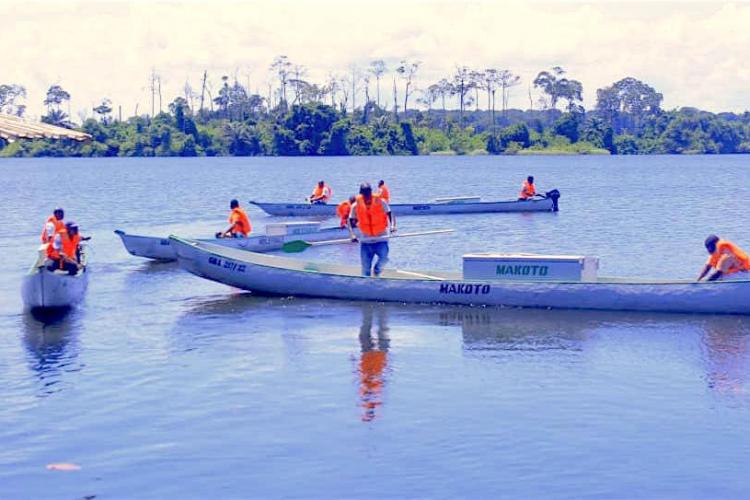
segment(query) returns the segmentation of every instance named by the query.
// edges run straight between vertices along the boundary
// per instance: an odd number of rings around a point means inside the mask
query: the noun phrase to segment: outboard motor
[[[553,204],[552,211],[555,212],[559,211],[558,202],[558,201],[560,197],[560,192],[556,189],[551,190],[545,193],[546,198],[548,198],[552,200]]]

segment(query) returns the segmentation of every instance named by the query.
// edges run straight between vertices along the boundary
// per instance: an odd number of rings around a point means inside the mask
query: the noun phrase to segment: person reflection
[[[375,419],[377,408],[383,404],[383,388],[385,381],[385,372],[388,360],[387,358],[390,341],[387,324],[387,311],[384,305],[369,304],[362,307],[362,322],[359,337],[361,352],[358,369],[360,381],[359,389],[360,405],[363,411],[361,419],[365,422],[369,422]],[[377,329],[374,338],[372,332],[374,312],[377,312]]]
[[[720,394],[729,395],[738,395],[744,393],[744,387],[747,375],[748,355],[749,355],[748,344],[750,337],[750,330],[743,319],[731,318],[712,318],[705,323],[704,345],[706,349],[707,379],[708,387]]]
[[[29,354],[30,367],[38,377],[41,384],[41,395],[45,396],[60,391],[64,371],[76,371],[78,367],[73,366],[73,361],[77,356],[77,348],[74,338],[73,325],[67,311],[56,311],[45,315],[33,314],[24,315],[24,345]]]

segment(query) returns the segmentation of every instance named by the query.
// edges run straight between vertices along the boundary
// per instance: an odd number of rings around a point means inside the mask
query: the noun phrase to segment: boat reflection
[[[747,395],[748,358],[750,353],[750,323],[747,319],[739,317],[712,317],[704,321],[702,344],[704,361],[706,366],[706,380],[709,388],[719,394],[731,396]]]
[[[46,396],[60,391],[64,388],[63,380],[65,372],[79,371],[81,367],[77,360],[79,349],[76,332],[78,328],[80,310],[60,310],[51,312],[28,314],[23,315],[23,343],[29,355],[29,361],[31,369],[37,376],[41,384],[40,389],[40,396]]]
[[[370,422],[376,418],[376,411],[383,403],[383,391],[388,360],[388,352],[390,345],[390,339],[388,335],[388,306],[381,304],[364,304],[362,308],[362,321],[359,334],[360,354],[358,366],[360,406],[362,410],[361,421]],[[373,326],[377,327],[373,334]]]

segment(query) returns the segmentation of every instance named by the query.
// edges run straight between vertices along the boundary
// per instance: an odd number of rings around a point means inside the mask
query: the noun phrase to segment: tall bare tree
[[[502,109],[503,117],[506,116],[509,100],[511,88],[520,84],[521,80],[520,76],[514,74],[509,70],[505,69],[499,71],[497,81],[501,88],[502,94]]]
[[[463,119],[467,95],[473,87],[471,76],[471,72],[467,66],[456,66],[456,70],[453,76],[452,89],[454,94],[459,97],[460,111],[460,120],[459,124],[462,129],[464,121]]]
[[[396,71],[405,82],[404,99],[404,105],[403,110],[405,118],[408,110],[408,100],[413,91],[412,86],[414,77],[418,71],[422,61],[414,61],[402,60]]]
[[[376,84],[377,104],[380,109],[380,79],[387,69],[385,62],[382,60],[375,60],[370,63],[369,71],[376,79]]]
[[[280,105],[286,106],[287,102],[287,86],[289,78],[291,72],[292,64],[286,55],[280,55],[280,56],[275,57],[269,69],[278,77],[280,88]]]

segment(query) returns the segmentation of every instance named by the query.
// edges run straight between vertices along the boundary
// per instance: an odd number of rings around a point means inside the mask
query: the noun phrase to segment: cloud
[[[693,106],[716,111],[745,111],[748,107],[750,39],[750,5],[741,3],[661,2],[517,2],[467,1],[283,0],[275,2],[219,0],[211,1],[51,2],[0,0],[0,9],[14,22],[5,24],[0,39],[6,50],[1,82],[27,85],[30,113],[41,114],[45,90],[52,84],[60,84],[72,94],[72,112],[90,107],[107,96],[129,116],[138,102],[141,112],[150,108],[149,75],[153,68],[162,76],[164,105],[181,93],[187,79],[197,89],[205,69],[216,87],[222,74],[235,75],[265,95],[270,80],[269,64],[279,53],[308,68],[307,79],[322,82],[330,72],[345,73],[352,62],[363,68],[375,57],[388,61],[392,70],[403,57],[423,61],[417,84],[424,87],[451,73],[456,66],[510,68],[525,80],[510,102],[514,106],[527,106],[527,85],[539,71],[558,64],[583,83],[586,105],[593,106],[596,89],[629,75],[642,79],[664,94],[666,107]],[[383,85],[383,93],[388,96],[390,85]]]

